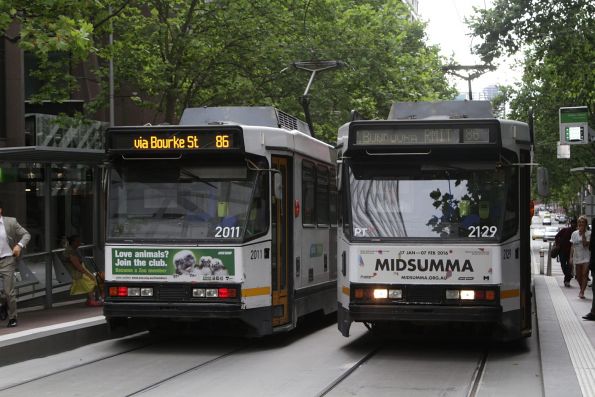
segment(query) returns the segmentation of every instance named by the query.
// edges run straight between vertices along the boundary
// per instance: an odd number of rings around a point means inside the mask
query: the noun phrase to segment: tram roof
[[[311,136],[311,133],[307,123],[276,108],[269,106],[258,107],[254,106],[228,106],[224,107],[212,107],[186,108],[183,113],[180,121],[180,125],[204,125],[233,124],[282,128],[288,130],[296,130]]]
[[[395,102],[392,106],[387,120],[396,120],[437,119],[477,119],[494,118],[491,103],[488,101],[467,101],[454,100],[450,101],[422,102]]]

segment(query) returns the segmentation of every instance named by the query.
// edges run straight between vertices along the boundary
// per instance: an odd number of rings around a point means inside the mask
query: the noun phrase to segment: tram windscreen
[[[268,220],[267,203],[268,180],[266,172],[252,170],[243,163],[231,166],[198,165],[194,163],[181,161],[122,161],[115,164],[111,169],[109,180],[108,201],[108,238],[138,241],[207,240],[214,241],[238,240],[266,231]]]
[[[356,238],[417,238],[476,239],[499,240],[516,232],[518,221],[518,192],[515,168],[496,168],[420,167],[414,171],[404,169],[396,172],[389,170],[399,168],[394,166],[384,168],[385,175],[378,176],[379,172],[373,172],[369,166],[366,171],[358,173],[349,168],[349,183],[351,207],[352,236]]]

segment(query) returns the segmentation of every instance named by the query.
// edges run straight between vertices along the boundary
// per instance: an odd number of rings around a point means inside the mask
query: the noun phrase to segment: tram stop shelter
[[[76,148],[48,146],[0,147],[0,197],[4,205],[3,214],[7,216],[14,216],[29,232],[32,238],[17,266],[16,286],[19,299],[32,297],[41,300],[43,305],[47,308],[51,307],[56,288],[61,286],[63,291],[67,291],[71,281],[70,276],[60,261],[60,254],[63,250],[65,237],[72,234],[80,235],[84,243],[82,253],[86,256],[95,258],[95,263],[103,264],[102,239],[102,211],[101,177],[102,167],[105,157],[105,151],[101,149]]]
[[[585,201],[581,204],[584,206],[584,212],[587,216],[591,222],[595,216],[595,193],[585,197]],[[595,186],[595,167],[580,167],[576,168],[573,168],[569,171],[572,173],[581,173],[586,174],[587,183],[591,186]]]

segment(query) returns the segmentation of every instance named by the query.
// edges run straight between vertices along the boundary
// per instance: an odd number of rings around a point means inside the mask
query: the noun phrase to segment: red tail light
[[[221,298],[235,298],[237,295],[237,290],[234,288],[219,288],[218,291],[218,297]]]

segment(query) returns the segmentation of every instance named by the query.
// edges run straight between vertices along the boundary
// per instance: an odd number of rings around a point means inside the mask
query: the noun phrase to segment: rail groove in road
[[[360,359],[345,372],[340,376],[336,378],[333,382],[317,395],[317,397],[321,397],[326,395],[351,374],[367,361],[371,358],[379,351],[381,347],[379,346]]]

